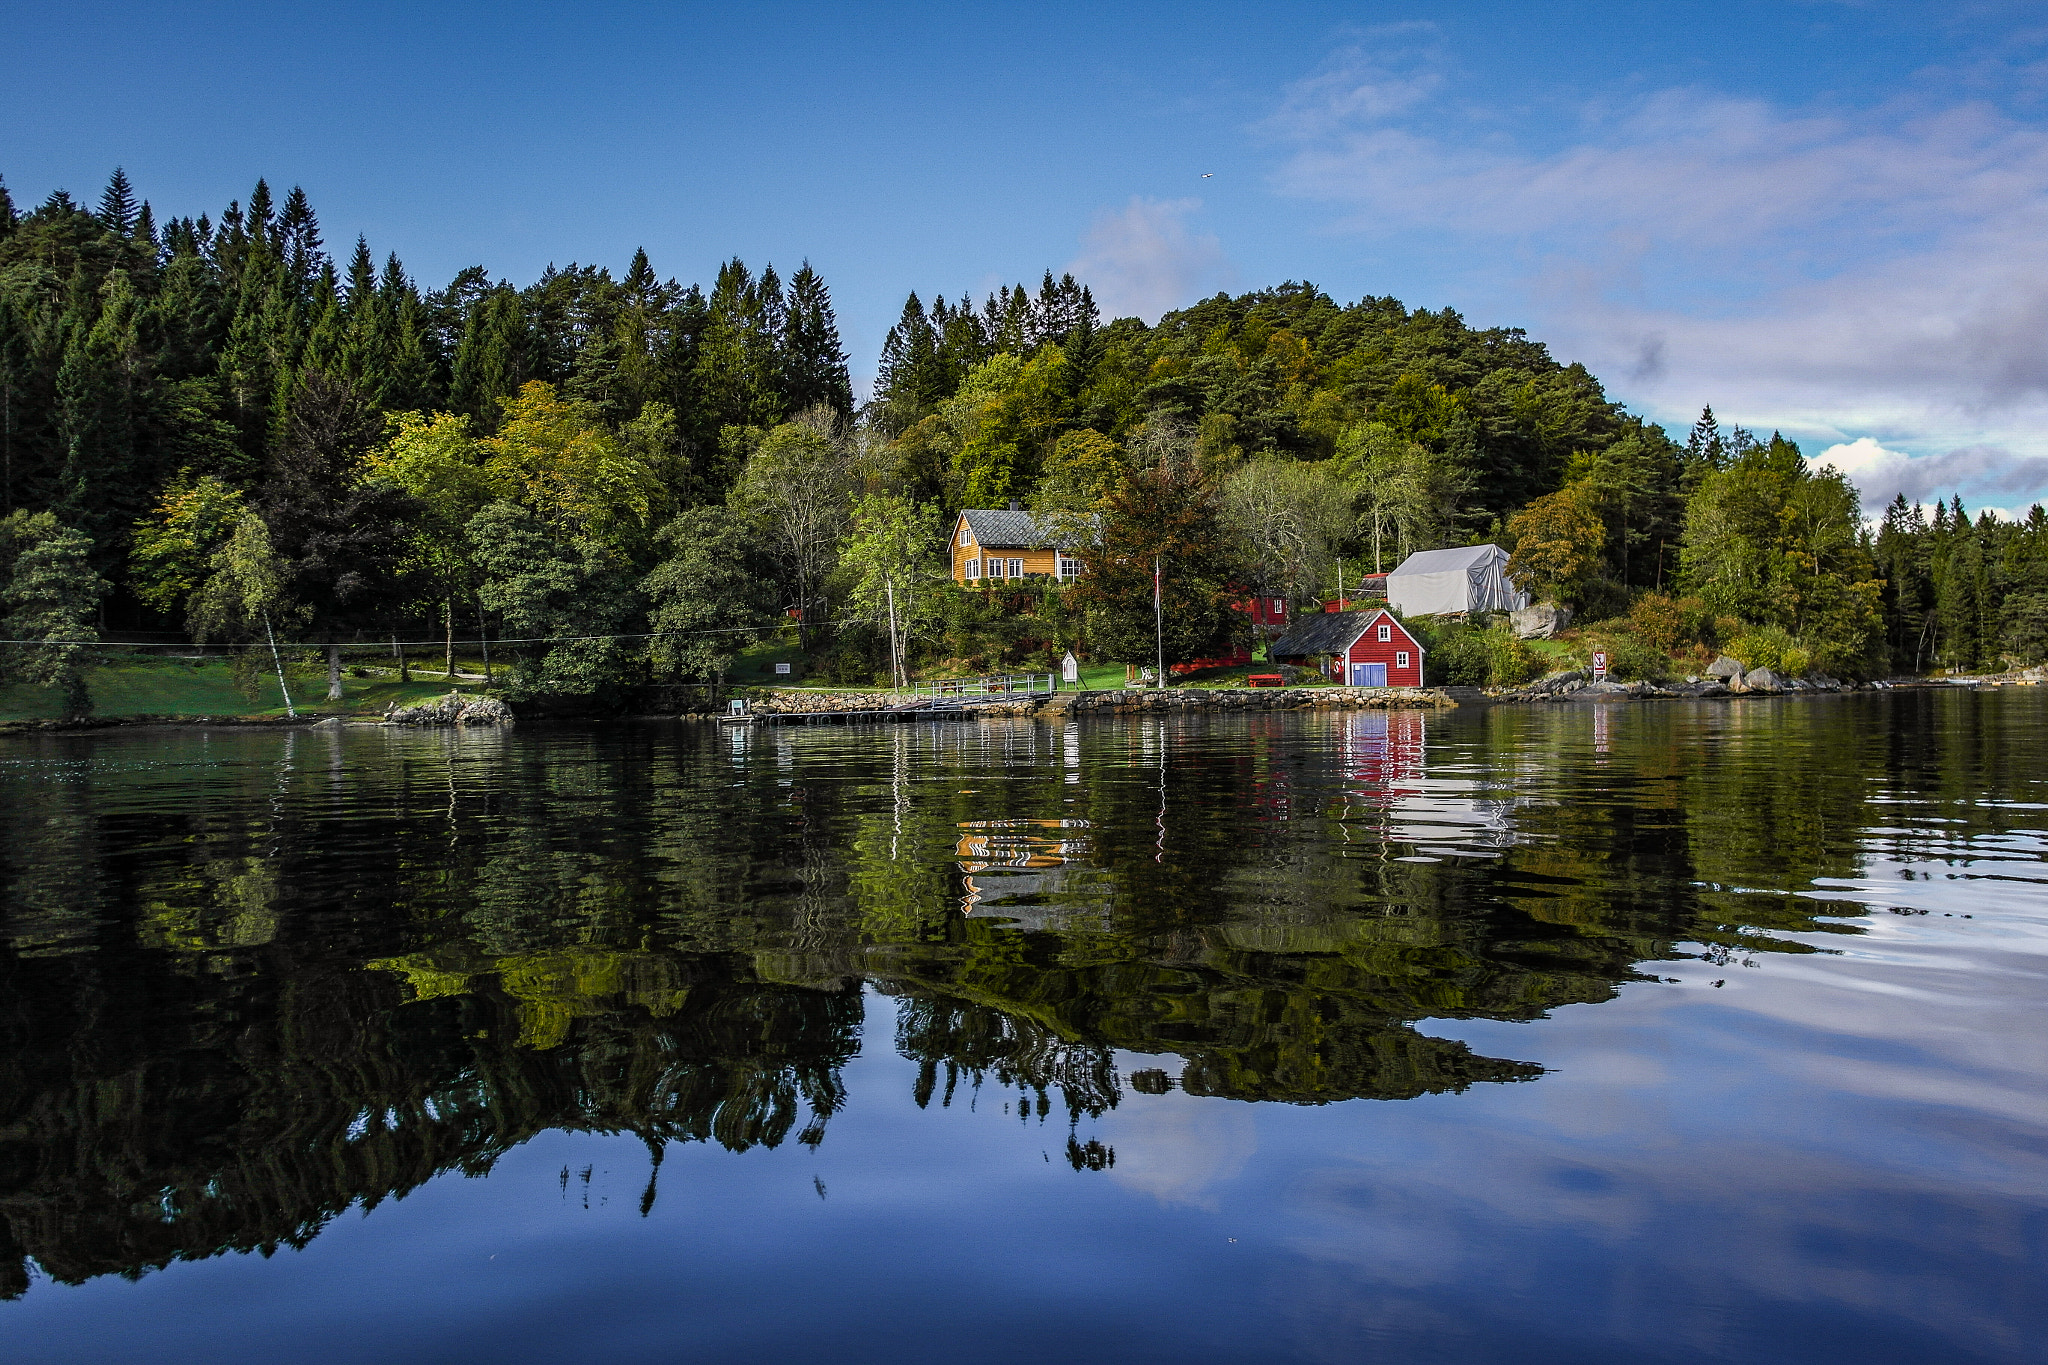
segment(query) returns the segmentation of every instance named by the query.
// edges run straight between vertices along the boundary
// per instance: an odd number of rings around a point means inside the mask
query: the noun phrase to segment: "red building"
[[[1302,618],[1294,628],[1268,647],[1269,660],[1315,668],[1335,683],[1357,686],[1423,687],[1424,683],[1424,649],[1389,611],[1379,610],[1332,613]]]

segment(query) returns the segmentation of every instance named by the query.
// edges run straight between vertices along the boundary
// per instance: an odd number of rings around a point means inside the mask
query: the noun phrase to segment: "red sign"
[[[1603,651],[1596,651],[1592,656],[1592,669],[1595,680],[1605,680],[1608,666],[1608,655]]]

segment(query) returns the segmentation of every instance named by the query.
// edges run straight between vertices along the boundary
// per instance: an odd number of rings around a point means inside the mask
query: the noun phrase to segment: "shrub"
[[[1594,652],[1606,652],[1608,678],[1625,681],[1638,680],[1656,681],[1669,677],[1672,671],[1669,655],[1632,633],[1627,620],[1612,620],[1585,627],[1570,656],[1579,667],[1590,669]]]
[[[1504,623],[1485,628],[1459,623],[1432,623],[1425,629],[1410,621],[1409,629],[1420,637],[1426,649],[1426,680],[1434,685],[1469,686],[1512,686],[1529,680],[1540,672],[1540,660]]]
[[[1750,627],[1727,645],[1727,652],[1744,665],[1745,671],[1767,668],[1784,676],[1798,676],[1810,671],[1813,665],[1812,656],[1789,632],[1776,625]]]

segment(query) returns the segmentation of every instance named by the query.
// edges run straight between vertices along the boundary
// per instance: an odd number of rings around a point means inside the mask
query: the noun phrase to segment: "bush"
[[[1675,598],[1659,593],[1649,593],[1637,598],[1628,611],[1628,631],[1647,645],[1668,655],[1684,647],[1699,645],[1711,647],[1717,635],[1716,624],[1702,600],[1696,597]]]
[[[1781,627],[1772,625],[1748,628],[1727,646],[1727,652],[1742,663],[1746,671],[1767,668],[1783,676],[1798,677],[1811,672],[1815,666],[1814,653]]]
[[[1606,652],[1608,678],[1629,681],[1635,680],[1658,681],[1672,676],[1671,660],[1666,653],[1634,634],[1626,620],[1610,620],[1587,627],[1582,631],[1571,655],[1576,666],[1590,670],[1592,655],[1596,652]]]
[[[1541,671],[1536,655],[1504,623],[1486,628],[1460,623],[1434,623],[1423,629],[1418,622],[1408,622],[1408,629],[1419,637],[1427,650],[1425,680],[1434,685],[1467,686],[1512,686],[1529,680]]]

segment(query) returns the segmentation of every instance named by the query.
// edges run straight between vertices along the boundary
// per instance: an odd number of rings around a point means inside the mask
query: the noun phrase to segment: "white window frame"
[[[1056,556],[1055,567],[1056,577],[1061,581],[1070,581],[1078,577],[1081,570],[1081,564],[1078,558],[1059,552]]]
[[[1020,558],[1009,558],[1007,577],[1012,580],[1020,580],[1023,576],[1023,567],[1024,561]]]
[[[961,528],[960,543],[964,546],[972,546],[975,542],[971,527],[963,521]]]
[[[981,576],[982,565],[979,557],[972,557],[964,560],[964,576],[967,581],[978,581]]]
[[[1410,660],[1411,658],[1409,651],[1397,651],[1396,656],[1396,667],[1405,669],[1411,666]]]
[[[1377,642],[1390,642],[1392,638],[1392,627],[1386,623],[1380,623],[1377,628]]]
[[[1276,617],[1285,615],[1285,603],[1283,598],[1273,598],[1271,601],[1271,615]]]

